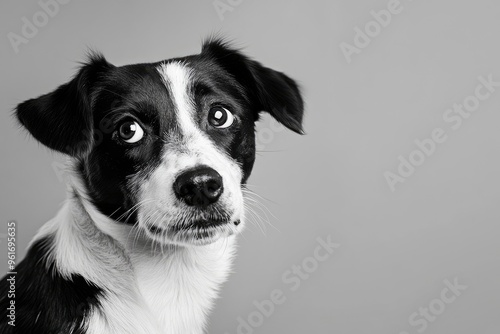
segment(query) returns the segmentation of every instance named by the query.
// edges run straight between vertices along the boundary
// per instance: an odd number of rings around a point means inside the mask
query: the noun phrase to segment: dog
[[[199,54],[151,63],[115,66],[108,62],[101,53],[91,52],[73,79],[52,92],[19,104],[13,112],[20,124],[40,143],[67,156],[67,172],[68,198],[56,216],[41,228],[30,244],[25,258],[16,267],[15,298],[7,298],[9,286],[5,276],[0,285],[1,333],[147,334],[198,334],[204,332],[207,317],[221,285],[228,276],[235,251],[235,237],[245,226],[244,189],[255,161],[255,124],[263,110],[291,130],[302,135],[304,104],[298,83],[281,72],[265,67],[218,37],[204,41]],[[15,327],[8,323],[7,308],[15,302]]]

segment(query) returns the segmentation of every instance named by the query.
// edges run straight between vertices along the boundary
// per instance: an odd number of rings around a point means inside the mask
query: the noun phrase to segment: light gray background
[[[157,60],[199,52],[201,39],[216,31],[233,39],[252,57],[301,81],[307,102],[305,125],[307,137],[276,129],[268,117],[261,122],[260,152],[250,182],[262,205],[254,210],[268,223],[265,235],[253,222],[242,236],[233,275],[225,286],[210,321],[209,333],[237,333],[238,317],[248,319],[256,309],[253,302],[267,299],[275,288],[283,291],[287,299],[252,332],[257,333],[298,333],[387,334],[418,333],[408,320],[411,314],[441,298],[446,279],[468,286],[466,290],[426,327],[424,333],[483,334],[499,333],[500,286],[499,200],[500,90],[494,93],[455,131],[441,118],[446,109],[474,94],[480,76],[492,74],[495,81],[500,81],[500,3],[492,0],[468,1],[401,0],[402,10],[349,64],[339,48],[342,42],[353,44],[354,29],[374,20],[370,12],[387,8],[389,0],[325,1],[230,1],[233,10],[225,12],[221,21],[212,1],[74,1],[60,7],[60,11],[16,54],[6,36],[10,32],[21,34],[22,16],[31,19],[41,8],[36,2],[5,0],[0,3],[1,48],[0,113],[1,142],[0,233],[5,233],[7,220],[17,220],[19,257],[38,228],[55,214],[65,197],[65,186],[59,180],[53,163],[61,158],[42,147],[18,129],[10,113],[15,104],[47,92],[69,79],[88,46],[101,51],[116,65]],[[435,127],[444,129],[448,139],[392,193],[384,177],[384,171],[397,171],[399,154],[407,158],[416,148],[414,140],[428,138]],[[318,239],[329,236],[341,246],[304,281],[294,292],[281,276],[314,254]],[[1,251],[5,254],[5,235],[0,235]],[[2,274],[7,270],[2,259]]]

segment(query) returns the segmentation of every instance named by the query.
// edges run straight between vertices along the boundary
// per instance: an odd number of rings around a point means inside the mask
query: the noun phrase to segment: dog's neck
[[[105,312],[93,312],[89,321],[89,333],[136,333],[168,333],[199,334],[203,332],[206,316],[212,306],[220,286],[226,279],[229,272],[234,251],[234,236],[205,246],[181,246],[155,245],[148,241],[131,226],[116,222],[98,212],[95,208],[81,193],[68,200],[55,218],[44,226],[40,232],[40,237],[52,233],[56,236],[52,254],[59,270],[69,278],[73,274],[79,274],[105,291],[101,306]]]

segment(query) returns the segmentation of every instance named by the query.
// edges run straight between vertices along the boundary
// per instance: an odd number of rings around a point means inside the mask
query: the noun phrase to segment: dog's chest
[[[187,248],[175,250],[170,254],[159,257],[148,258],[142,255],[132,259],[136,272],[139,291],[153,317],[158,320],[160,327],[165,329],[165,333],[201,334],[205,325],[206,315],[211,308],[220,286],[226,279],[230,269],[233,250],[233,239],[197,248]]]

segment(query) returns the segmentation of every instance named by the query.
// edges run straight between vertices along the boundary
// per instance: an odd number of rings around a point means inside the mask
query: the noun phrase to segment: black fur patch
[[[85,329],[82,325],[83,320],[89,313],[90,307],[99,307],[99,298],[102,294],[102,290],[79,275],[72,275],[71,281],[62,277],[58,272],[53,263],[47,263],[46,257],[53,241],[52,237],[46,237],[34,243],[29,250],[25,259],[18,264],[17,268],[15,297],[16,315],[15,327],[8,325],[7,310],[11,300],[7,296],[9,289],[8,276],[3,277],[0,283],[0,333],[7,334],[11,333],[34,334],[58,334],[62,333],[75,334],[85,334]]]

